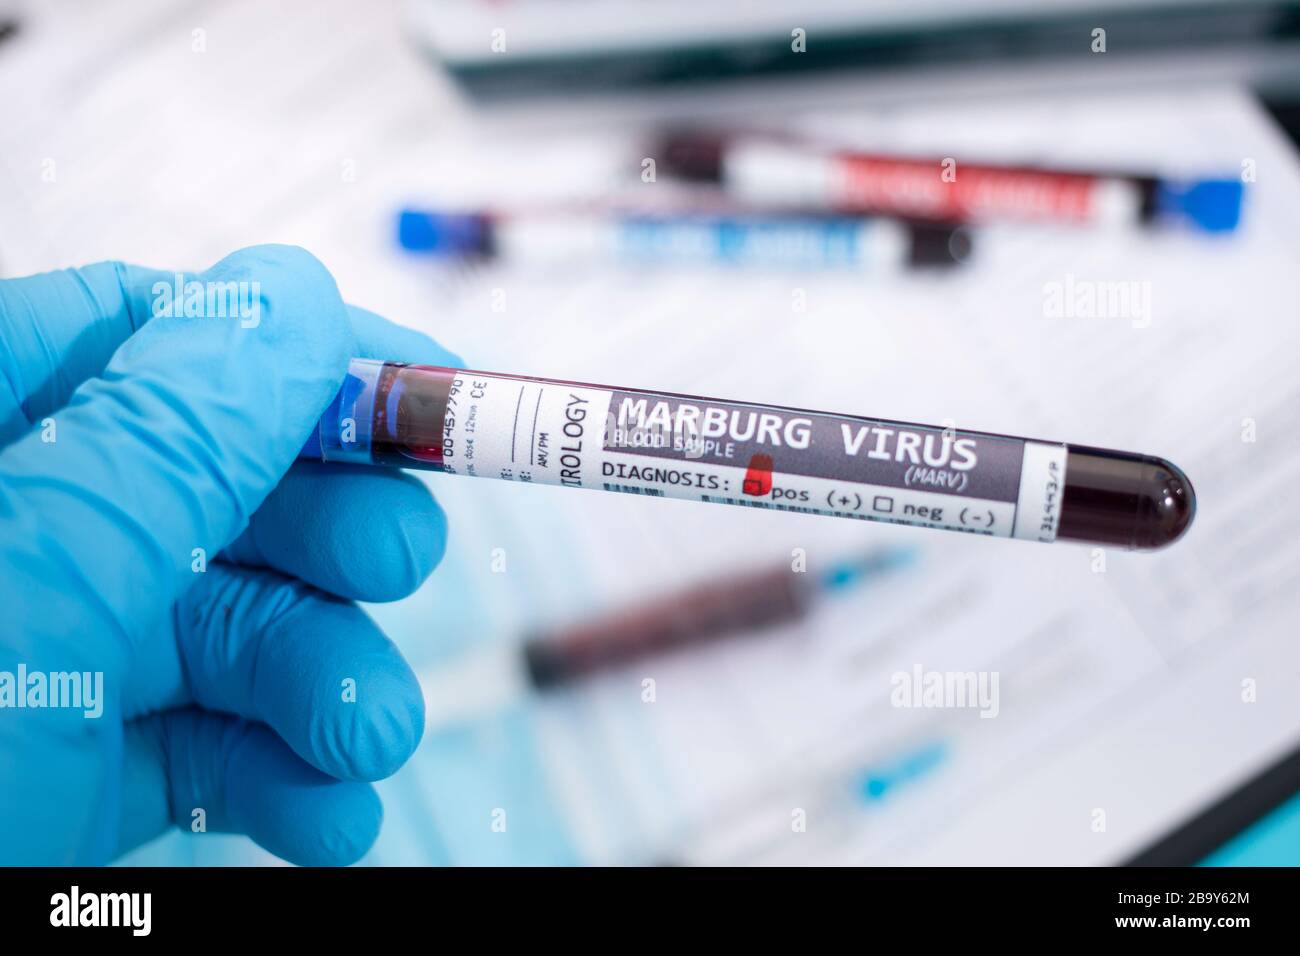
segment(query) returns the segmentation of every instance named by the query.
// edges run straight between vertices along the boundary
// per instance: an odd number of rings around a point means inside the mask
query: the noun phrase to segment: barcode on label
[[[730,497],[702,495],[701,500],[705,502],[716,503],[781,510],[790,512],[810,514],[823,514],[828,513],[821,509],[772,502],[766,499],[739,499]]]
[[[628,485],[609,483],[603,483],[603,490],[632,494],[645,495],[655,497],[662,497],[665,493],[661,490]]]

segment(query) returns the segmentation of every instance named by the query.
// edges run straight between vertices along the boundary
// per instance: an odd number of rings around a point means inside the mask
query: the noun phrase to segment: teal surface
[[[1244,830],[1201,862],[1202,866],[1300,866],[1300,794],[1297,794],[1273,811]]]

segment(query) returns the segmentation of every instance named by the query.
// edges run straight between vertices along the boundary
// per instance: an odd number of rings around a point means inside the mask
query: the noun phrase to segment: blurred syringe
[[[698,647],[725,638],[751,634],[804,618],[821,598],[853,589],[912,562],[913,550],[888,546],[836,562],[821,571],[798,572],[787,564],[707,580],[678,592],[666,594],[583,621],[532,635],[519,644],[508,642],[469,652],[462,658],[430,668],[421,675],[429,727],[483,716],[533,692],[547,692],[608,670],[613,670],[658,654]]]

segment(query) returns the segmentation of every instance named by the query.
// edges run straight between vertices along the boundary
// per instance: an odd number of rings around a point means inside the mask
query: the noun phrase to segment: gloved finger
[[[222,554],[225,559],[242,565],[273,568],[344,598],[376,602],[396,600],[416,591],[446,552],[447,518],[421,480],[400,470],[366,469],[315,462],[301,462],[291,468],[256,513],[245,532]]]
[[[355,339],[357,357],[411,363],[427,364],[461,369],[465,364],[458,355],[448,350],[423,333],[392,322],[375,313],[357,306],[347,305],[348,312]]]
[[[8,701],[0,711],[0,852],[0,866],[107,865],[116,853],[116,825],[119,814],[119,781],[123,751],[120,690],[82,662],[63,653],[42,655],[40,648],[9,649],[8,621],[0,633],[0,670],[9,676]],[[15,691],[13,678],[24,665],[30,674],[62,674],[66,680],[63,699],[76,705],[15,709],[12,697]],[[29,690],[26,681],[17,685],[17,693],[25,698]],[[42,612],[50,617],[58,612],[47,605]]]
[[[191,564],[197,554],[215,555],[234,539],[295,458],[308,432],[340,384],[353,344],[347,315],[331,275],[309,253],[292,247],[264,246],[238,251],[195,279],[199,288],[248,289],[250,315],[233,318],[157,314],[116,351],[102,377],[85,382],[58,416],[55,442],[32,431],[0,453],[0,551],[45,581],[62,613],[50,624],[66,634],[119,636],[129,645],[156,631],[181,588],[193,583]],[[124,297],[136,301],[150,289],[123,289]],[[66,602],[67,593],[93,594],[94,600]],[[126,652],[120,640],[107,649]]]
[[[177,602],[173,629],[137,660],[127,698],[138,708],[128,719],[144,712],[194,704],[268,724],[302,759],[334,777],[376,781],[394,773],[415,751],[424,730],[424,704],[420,685],[399,651],[360,607],[273,572],[215,564]]]
[[[314,470],[313,480],[294,480],[254,515],[250,527],[228,556],[237,562],[275,567],[342,596],[375,601],[395,599],[413,591],[439,562],[445,543],[445,525],[442,513],[413,479],[378,473],[363,476],[350,468],[352,489],[321,493],[338,469]],[[113,352],[148,320],[158,299],[178,302],[176,274],[110,262],[0,282],[0,372],[9,388],[0,390],[0,446],[26,432],[32,424],[62,407],[78,385],[102,373]],[[394,324],[368,310],[348,306],[358,356],[452,366],[463,365],[460,359],[420,332]],[[361,553],[366,539],[395,542],[378,554],[391,560],[345,562],[345,555]],[[367,523],[341,521],[344,512],[327,505],[334,502],[367,502]]]
[[[303,462],[292,468],[253,517],[247,530],[225,551],[224,558],[244,565],[272,567],[342,597],[370,601],[394,600],[414,592],[439,562],[446,548],[446,518],[421,480],[403,472],[384,469],[367,469]],[[463,361],[423,334],[397,325],[367,310],[348,306],[358,357],[458,367]]]
[[[6,445],[44,417],[62,407],[80,384],[102,373],[116,349],[147,322],[156,308],[184,302],[185,275],[116,262],[103,263],[0,281],[0,387],[0,446]],[[368,310],[348,305],[359,357],[460,367],[463,361],[418,331],[395,324]]]
[[[193,831],[244,833],[274,855],[302,866],[348,865],[360,859],[376,840],[382,821],[382,804],[370,784],[335,780],[303,762],[268,728],[248,721],[188,708],[153,715],[127,724],[123,776],[123,803],[119,833],[119,854],[150,840],[173,825]]]
[[[151,288],[155,281],[172,282],[170,275],[114,262],[107,262],[0,282],[0,392],[0,447],[28,431],[31,425],[64,405],[78,385],[101,373],[117,348],[146,322],[150,314],[147,299],[127,296],[126,289]]]

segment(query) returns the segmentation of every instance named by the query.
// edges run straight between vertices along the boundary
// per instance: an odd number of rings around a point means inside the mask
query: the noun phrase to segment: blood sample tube
[[[302,452],[318,460],[419,468],[458,474],[871,520],[1046,542],[1064,539],[1143,550],[1162,547],[1184,535],[1196,511],[1191,481],[1173,463],[1152,456],[994,434],[773,406],[458,369],[354,359],[343,385]]]
[[[638,266],[671,265],[712,265],[777,269],[846,269],[870,272],[922,267],[950,267],[965,261],[971,254],[972,239],[968,230],[953,224],[809,213],[795,215],[754,212],[674,213],[625,213],[572,211],[561,214],[454,213],[404,209],[399,217],[398,238],[405,250],[445,259],[503,260],[526,265],[619,264]]]
[[[1244,189],[1237,178],[1169,179],[1143,174],[1065,170],[1026,166],[1003,166],[949,159],[899,156],[820,148],[816,145],[777,138],[739,135],[732,137],[680,132],[669,134],[652,148],[666,172],[684,179],[720,185],[733,200],[767,207],[893,215],[958,222],[1032,221],[1082,225],[1175,223],[1210,232],[1229,232],[1238,226]]]

